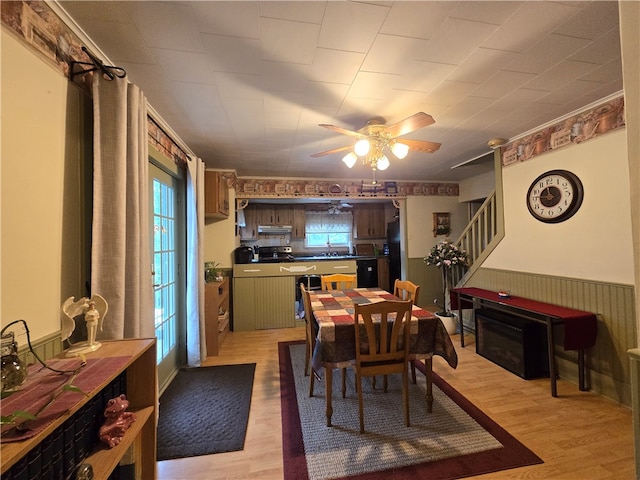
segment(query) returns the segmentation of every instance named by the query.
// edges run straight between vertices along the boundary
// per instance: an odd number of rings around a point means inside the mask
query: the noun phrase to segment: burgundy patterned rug
[[[426,413],[424,376],[419,376],[417,385],[410,384],[411,427],[405,427],[403,419],[400,382],[390,376],[388,393],[382,393],[382,389],[371,390],[371,381],[363,380],[363,391],[365,398],[365,434],[359,434],[358,403],[352,374],[347,377],[347,395],[344,400],[340,394],[340,375],[334,375],[334,386],[332,427],[326,427],[324,391],[323,382],[316,382],[313,398],[308,396],[309,377],[304,377],[304,342],[280,342],[279,347],[283,439],[284,480],[326,480],[330,479],[391,480],[422,478],[433,480],[444,480],[461,478],[542,463],[541,459],[502,428],[434,373],[434,398],[433,413]],[[417,368],[425,368],[420,361]]]

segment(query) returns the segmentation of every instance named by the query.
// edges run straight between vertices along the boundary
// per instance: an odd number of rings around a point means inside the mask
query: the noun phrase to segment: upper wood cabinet
[[[228,218],[229,214],[229,190],[225,180],[221,172],[208,170],[205,173],[205,218],[221,219]]]
[[[294,205],[291,207],[292,223],[291,221],[292,229],[291,238],[305,238],[305,228],[306,224],[305,209],[304,205]]]
[[[355,233],[356,238],[361,239],[367,239],[382,238],[386,237],[386,230],[384,206],[378,203],[363,203],[356,204],[353,213],[354,217]]]
[[[256,240],[258,237],[258,214],[257,210],[254,206],[248,205],[244,210],[245,223],[245,227],[241,227],[239,230],[241,240]]]

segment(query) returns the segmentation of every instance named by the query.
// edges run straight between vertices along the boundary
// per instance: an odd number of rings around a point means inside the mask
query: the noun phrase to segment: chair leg
[[[311,370],[310,375],[310,380],[309,393],[309,397],[313,397],[314,391],[315,376],[315,372]]]
[[[309,373],[310,353],[310,345],[307,341],[305,356],[305,376],[308,376],[310,372]]]
[[[383,378],[383,392],[386,393],[387,393],[388,385],[388,380],[387,375],[384,375]]]
[[[415,365],[413,360],[410,360],[409,363],[411,369],[412,381],[413,384],[416,384],[416,372]]]
[[[342,379],[341,377],[342,385],[342,398],[345,398],[346,396],[346,368],[342,368],[342,373],[341,371]]]
[[[406,369],[402,373],[403,379],[403,395],[404,409],[405,423],[408,428],[410,425],[409,398],[408,395],[408,373]]]

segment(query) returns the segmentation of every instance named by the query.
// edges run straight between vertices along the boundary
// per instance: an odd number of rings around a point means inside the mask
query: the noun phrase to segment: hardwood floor
[[[551,398],[548,379],[525,381],[476,354],[472,336],[468,336],[467,348],[460,349],[458,335],[452,337],[459,356],[459,367],[453,371],[441,357],[434,357],[434,371],[544,460],[544,464],[508,470],[469,478],[484,479],[527,479],[634,480],[635,474],[632,415],[630,409],[588,392],[580,392],[577,386],[560,379],[558,383],[559,398]],[[158,462],[158,478],[162,480],[233,479],[277,480],[283,477],[282,441],[278,357],[277,345],[279,341],[304,340],[304,327],[289,329],[229,333],[222,344],[219,356],[208,358],[205,365],[213,365],[257,362],[252,402],[244,451]]]

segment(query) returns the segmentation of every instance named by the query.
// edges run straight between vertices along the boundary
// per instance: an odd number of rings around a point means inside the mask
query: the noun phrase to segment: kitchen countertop
[[[293,255],[293,259],[289,260],[267,258],[262,260],[252,260],[252,263],[282,263],[305,262],[331,261],[348,260],[374,260],[378,258],[386,258],[386,256],[358,255],[313,255],[305,256],[303,255],[299,256]]]

